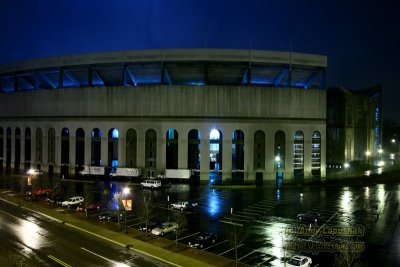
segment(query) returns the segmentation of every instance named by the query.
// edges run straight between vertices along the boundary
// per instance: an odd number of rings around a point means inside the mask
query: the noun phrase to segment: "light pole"
[[[347,163],[344,163],[345,175],[345,179],[347,182],[347,170],[349,167],[350,166],[349,163],[345,162]]]
[[[369,158],[371,155],[371,153],[368,149],[365,153],[367,160],[367,166],[369,169]]]
[[[124,204],[124,206],[125,224],[125,234],[127,234],[128,233],[127,228],[126,208]],[[128,194],[129,196],[130,191],[130,188],[126,187],[123,190],[123,195],[125,198]],[[125,199],[126,201],[126,198]]]

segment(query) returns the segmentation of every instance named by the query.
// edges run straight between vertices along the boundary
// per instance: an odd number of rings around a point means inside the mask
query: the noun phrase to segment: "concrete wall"
[[[129,88],[122,87],[51,90],[45,90],[4,94],[0,99],[0,125],[3,129],[4,155],[3,165],[5,165],[6,129],[10,127],[14,138],[16,126],[21,128],[21,150],[23,150],[25,128],[29,127],[32,132],[32,161],[35,161],[35,150],[36,130],[39,126],[43,131],[43,162],[39,162],[45,171],[48,169],[47,158],[48,130],[54,127],[56,134],[56,155],[55,172],[59,172],[61,163],[61,131],[65,126],[70,132],[70,173],[74,173],[75,163],[75,137],[77,128],[83,128],[85,132],[85,164],[90,165],[91,145],[91,131],[95,128],[102,130],[101,159],[103,165],[107,164],[108,131],[113,128],[117,128],[121,134],[118,143],[118,158],[121,166],[125,166],[126,131],[131,127],[137,131],[137,167],[145,167],[145,134],[148,129],[154,129],[157,133],[157,171],[161,172],[165,168],[166,146],[166,133],[169,128],[175,128],[179,134],[178,145],[179,155],[178,168],[187,168],[188,132],[192,129],[198,129],[201,135],[200,148],[200,171],[202,180],[207,180],[209,172],[210,133],[212,129],[219,129],[223,135],[223,149],[222,174],[225,179],[231,177],[232,157],[232,133],[237,129],[244,132],[244,163],[245,179],[255,179],[253,165],[254,133],[258,130],[263,130],[266,136],[265,145],[265,159],[264,180],[274,180],[274,137],[276,132],[280,130],[284,131],[286,139],[285,179],[291,179],[293,175],[293,136],[296,131],[301,130],[304,134],[304,173],[306,178],[311,177],[311,137],[314,130],[321,133],[321,175],[325,177],[326,133],[326,101],[325,91],[319,90],[284,89],[260,87],[196,86],[149,86]],[[12,153],[13,166],[15,153]],[[20,163],[23,164],[23,152]]]
[[[144,116],[155,117],[180,117],[230,118],[237,117],[243,118],[284,119],[309,119],[326,120],[326,96],[325,91],[312,89],[308,90],[280,88],[232,86],[156,86],[126,87],[77,88],[49,90],[23,91],[7,94],[2,94],[0,100],[0,118],[21,118],[32,117],[53,118],[58,117],[62,118],[87,117],[140,117]]]

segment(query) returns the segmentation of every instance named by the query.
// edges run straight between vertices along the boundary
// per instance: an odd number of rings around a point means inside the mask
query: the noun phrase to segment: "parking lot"
[[[88,212],[89,219],[97,220],[102,224],[119,222],[121,231],[125,231],[125,227],[138,229],[143,222],[143,194],[152,196],[152,220],[169,221],[176,220],[176,214],[185,217],[187,222],[184,229],[179,230],[178,242],[185,244],[192,238],[202,232],[211,232],[218,236],[217,241],[202,248],[202,249],[231,259],[235,258],[234,248],[230,242],[227,230],[233,225],[242,226],[248,229],[246,237],[238,248],[238,261],[254,266],[282,266],[284,261],[296,254],[306,255],[312,258],[314,266],[331,266],[335,256],[343,252],[323,246],[327,243],[333,244],[353,241],[362,246],[362,259],[370,262],[380,262],[386,255],[381,253],[390,240],[398,219],[394,214],[399,214],[400,186],[379,184],[368,186],[330,186],[272,188],[240,189],[212,189],[207,186],[191,186],[187,184],[173,184],[169,187],[156,190],[143,189],[136,184],[122,183],[91,183],[83,184],[68,182],[64,187],[67,196],[83,195],[101,204],[99,208]],[[113,200],[115,193],[121,192],[124,187],[130,187],[129,199],[133,202],[131,211],[117,210]],[[300,222],[297,218],[297,214],[309,211],[318,212],[324,219],[319,223]],[[171,210],[171,204],[176,201],[188,201],[197,202],[196,208],[181,210]],[[358,234],[325,234],[329,229],[350,229],[360,227],[364,230]],[[111,213],[120,214],[109,219],[98,220],[101,215]],[[56,207],[61,212],[76,212],[74,208]],[[174,241],[176,237],[174,232],[163,236]],[[312,229],[313,231],[298,233],[292,229]]]

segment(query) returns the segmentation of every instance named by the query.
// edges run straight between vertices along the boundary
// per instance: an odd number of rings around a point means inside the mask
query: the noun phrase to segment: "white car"
[[[75,206],[79,204],[84,202],[84,198],[80,196],[74,196],[76,197],[71,197],[71,198],[67,200],[62,202],[61,205],[64,206],[68,207],[71,206]]]
[[[183,210],[190,209],[197,206],[197,203],[193,202],[185,201],[179,201],[171,204],[171,209],[178,209],[182,211]]]
[[[310,257],[299,255],[294,255],[288,262],[287,261],[285,266],[288,267],[310,267],[312,263],[312,259]]]
[[[159,236],[163,236],[163,235],[174,231],[178,226],[176,223],[172,222],[167,222],[165,223],[164,223],[160,226],[155,228],[150,232],[153,234]]]
[[[144,188],[149,188],[153,189],[160,188],[162,186],[161,181],[157,180],[146,180],[140,184]]]

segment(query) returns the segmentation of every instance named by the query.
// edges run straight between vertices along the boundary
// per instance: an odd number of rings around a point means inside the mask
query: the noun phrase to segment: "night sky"
[[[229,0],[145,0],[141,1],[133,0],[23,0],[0,0],[0,64],[15,61],[59,55],[107,51],[143,49],[176,48],[220,48],[249,49],[251,44],[251,49],[286,51],[300,52],[327,55],[328,61],[327,86],[339,85],[351,89],[363,88],[382,83],[384,87],[384,117],[400,122],[400,114],[398,106],[400,99],[399,83],[400,79],[400,1],[342,0],[331,1],[311,0],[249,0],[245,1]]]

